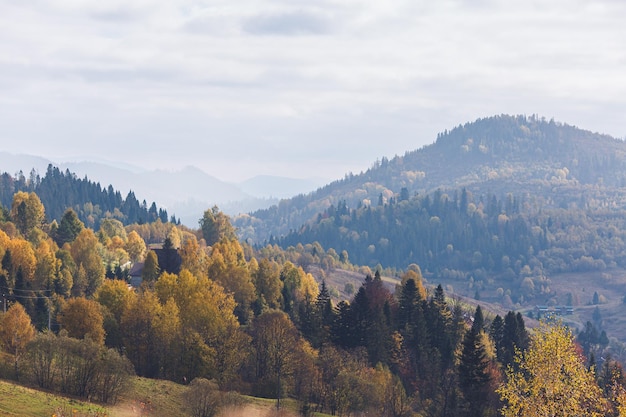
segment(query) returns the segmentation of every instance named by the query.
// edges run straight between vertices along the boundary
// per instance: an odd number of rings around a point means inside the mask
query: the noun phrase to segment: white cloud
[[[481,117],[503,113],[537,113],[579,126],[619,136],[624,135],[622,117],[625,105],[626,33],[622,28],[626,10],[620,1],[572,1],[510,3],[503,0],[426,2],[300,1],[84,1],[0,2],[0,130],[7,151],[65,154],[99,153],[146,164],[196,164],[222,178],[212,167],[238,167],[242,172],[228,174],[240,178],[258,173],[297,175],[304,168],[333,178],[368,167],[377,157],[402,153],[433,141],[439,131]]]

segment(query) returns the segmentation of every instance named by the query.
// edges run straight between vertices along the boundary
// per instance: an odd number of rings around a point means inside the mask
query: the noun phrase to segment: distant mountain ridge
[[[376,205],[380,201],[387,201],[405,190],[409,195],[431,193],[437,190],[458,190],[464,188],[478,195],[489,192],[503,197],[507,193],[522,194],[527,193],[551,200],[556,205],[566,205],[579,198],[581,192],[593,191],[595,196],[599,192],[592,187],[601,185],[603,192],[610,192],[626,184],[626,143],[618,139],[538,117],[499,115],[460,125],[439,135],[434,143],[391,159],[385,158],[375,162],[370,169],[357,175],[352,173],[312,193],[284,200],[272,207],[237,217],[235,223],[244,238],[256,242],[262,242],[272,236],[281,236],[301,226],[329,207],[343,201],[350,207],[361,205]],[[555,187],[559,188],[559,193],[552,192]]]
[[[81,178],[86,177],[95,182],[99,182],[105,188],[110,184],[124,195],[132,190],[139,200],[153,201],[166,208],[170,214],[174,214],[187,226],[196,227],[205,210],[215,205],[228,214],[234,215],[259,209],[277,203],[278,199],[313,190],[323,183],[321,179],[300,179],[264,176],[254,177],[239,184],[229,183],[218,179],[193,166],[189,166],[178,170],[148,170],[131,165],[108,161],[57,162],[38,156],[0,152],[0,172],[6,172],[13,176],[17,175],[20,171],[28,178],[33,169],[40,175],[44,175],[48,165],[58,166],[62,171],[68,170]]]
[[[46,219],[50,222],[60,221],[70,207],[82,222],[89,227],[97,230],[100,226],[100,222],[106,218],[114,218],[127,225],[134,223],[151,223],[159,220],[164,223],[169,221],[178,222],[174,217],[170,218],[166,210],[157,207],[155,203],[150,204],[145,200],[139,202],[132,191],[128,192],[125,198],[110,185],[104,188],[98,183],[85,178],[79,178],[68,170],[64,172],[50,163],[45,173],[41,175],[32,170],[28,178],[22,173],[13,176],[5,172],[0,175],[0,202],[4,208],[9,209],[15,202],[15,195],[20,192],[35,193],[44,206]],[[25,207],[21,205],[17,207],[18,212]]]

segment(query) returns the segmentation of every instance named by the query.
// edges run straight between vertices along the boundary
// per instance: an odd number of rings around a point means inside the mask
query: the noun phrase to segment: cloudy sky
[[[534,114],[622,138],[626,136],[626,3],[620,0],[530,0],[523,2],[500,0],[419,1],[291,0],[0,0],[0,151],[41,155],[56,160],[107,159],[153,168],[175,169],[192,164],[223,180],[239,181],[258,174],[336,179],[368,168],[379,157],[397,155],[433,142],[438,132],[469,121],[497,114]]]

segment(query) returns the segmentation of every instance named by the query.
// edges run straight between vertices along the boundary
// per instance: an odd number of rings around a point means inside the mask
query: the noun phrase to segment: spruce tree
[[[313,319],[315,324],[315,329],[313,329],[315,335],[313,338],[312,343],[315,347],[319,347],[329,342],[331,337],[331,330],[335,320],[335,313],[332,304],[330,294],[326,285],[325,280],[322,280],[319,293],[315,302]]]
[[[459,365],[459,386],[467,403],[466,411],[466,415],[474,417],[483,415],[484,410],[488,403],[489,385],[490,380],[489,367],[489,361],[485,344],[485,334],[483,330],[484,320],[481,307],[477,306],[474,316],[474,320],[472,326],[467,332],[463,341],[463,347]]]
[[[492,322],[489,330],[489,334],[494,343],[496,352],[497,359],[500,363],[504,362],[502,361],[503,351],[502,346],[504,334],[504,321],[500,315],[496,315]]]
[[[514,365],[513,359],[517,349],[523,351],[528,347],[529,337],[526,331],[522,315],[511,311],[505,316],[502,343],[502,364],[506,366],[509,365]]]

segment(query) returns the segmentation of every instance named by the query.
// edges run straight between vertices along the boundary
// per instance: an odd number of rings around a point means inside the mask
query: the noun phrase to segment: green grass
[[[10,416],[37,417],[68,417],[99,417],[103,416],[112,417],[149,416],[159,417],[182,416],[188,416],[182,400],[182,394],[187,387],[169,381],[153,380],[138,377],[133,380],[116,405],[99,405],[25,387],[6,381],[0,381],[0,417]]]
[[[129,387],[123,394],[117,405],[109,407],[110,411],[112,417],[120,416],[120,417],[136,415],[147,415],[156,417],[183,416],[189,416],[184,404],[183,395],[187,387],[170,381],[135,377],[132,381]]]
[[[184,404],[183,395],[187,387],[170,381],[134,377],[116,405],[99,405],[18,385],[10,381],[0,380],[0,417],[133,417],[138,416],[167,417],[176,416],[185,417],[190,415]],[[227,410],[220,417],[274,417],[275,399],[268,399],[244,396],[245,404],[242,408]],[[296,417],[299,405],[294,399],[283,399],[280,417]],[[316,413],[315,417],[329,417],[327,414]]]
[[[102,406],[76,400],[28,388],[8,382],[0,380],[0,416],[22,417],[49,417],[54,416],[58,417],[109,416],[107,410]]]

